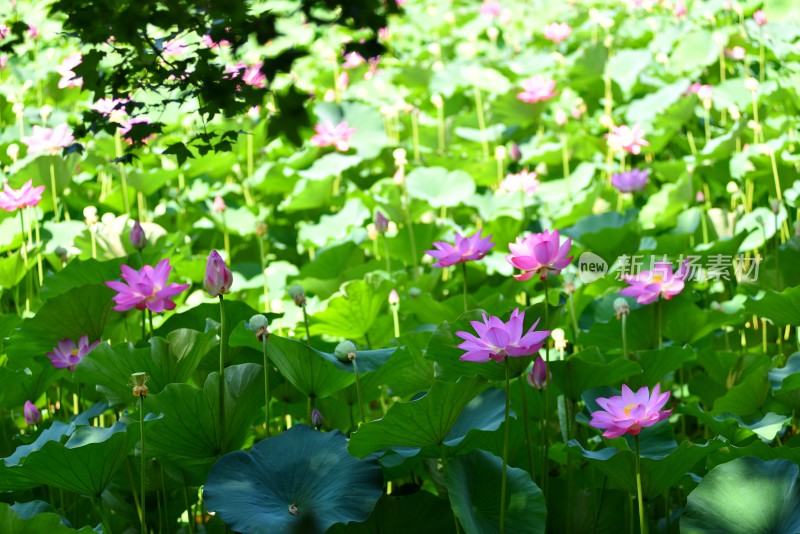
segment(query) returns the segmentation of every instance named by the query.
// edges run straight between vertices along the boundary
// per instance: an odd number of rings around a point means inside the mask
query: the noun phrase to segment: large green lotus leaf
[[[670,59],[670,65],[679,72],[686,73],[705,67],[713,63],[719,56],[719,46],[716,42],[711,32],[705,29],[692,31],[682,36],[672,53]]]
[[[783,368],[774,368],[769,371],[769,379],[773,394],[778,400],[794,409],[800,408],[800,353],[796,352],[789,357]]]
[[[483,310],[472,310],[462,315],[455,321],[441,323],[434,332],[427,347],[426,356],[437,363],[437,378],[443,380],[457,380],[463,376],[482,376],[493,381],[505,381],[505,365],[492,361],[480,363],[460,360],[466,351],[457,347],[465,340],[456,336],[456,332],[463,331],[476,334],[469,321],[481,321]],[[512,377],[520,375],[530,364],[531,357],[515,357],[509,359]],[[528,313],[524,328],[531,328],[534,314]],[[544,330],[543,319],[537,327],[538,330]],[[502,316],[503,321],[507,321],[507,316]]]
[[[82,360],[76,369],[74,377],[78,382],[93,385],[106,397],[111,404],[128,404],[131,399],[131,373],[144,372],[149,376],[148,386],[151,394],[160,393],[168,384],[185,382],[197,367],[202,359],[216,342],[216,336],[214,332],[203,333],[187,329],[178,329],[167,334],[166,338],[154,337],[149,340],[150,347],[136,349],[129,343],[121,343],[111,347],[105,343],[98,346]]]
[[[323,433],[304,425],[296,425],[280,435],[260,441],[249,451],[237,451],[224,456],[215,463],[204,486],[203,495],[206,508],[218,515],[234,530],[246,534],[286,534],[298,532],[324,532],[335,523],[361,522],[367,519],[383,492],[383,474],[375,460],[357,460],[348,454],[346,437],[338,431]]]
[[[596,348],[591,348],[571,356],[565,360],[550,362],[549,370],[552,374],[554,383],[566,396],[574,401],[580,400],[583,392],[602,386],[618,384],[629,377],[641,374],[642,370],[635,362],[619,357],[607,361]]]
[[[20,251],[0,259],[0,290],[7,290],[16,286],[24,277],[26,272],[24,260]],[[29,268],[32,266],[29,263]]]
[[[464,440],[469,432],[474,431],[494,432],[505,422],[505,407],[506,391],[502,389],[491,388],[484,391],[470,401],[466,406],[445,439],[444,444],[448,446],[457,446]]]
[[[641,459],[643,492],[646,498],[655,498],[674,485],[697,463],[724,445],[723,441],[713,440],[703,445],[695,444],[687,440],[680,443],[678,447],[666,454],[647,455],[643,454]],[[567,445],[567,452],[580,455],[606,475],[614,486],[636,495],[635,464],[635,451],[628,449],[620,450],[610,447],[596,451],[585,450],[576,440],[571,440]]]
[[[668,318],[664,324],[664,335],[677,344],[682,345],[695,342],[710,334],[730,322],[730,317],[720,312],[702,309],[693,303],[687,298],[678,297],[669,301],[662,302],[662,317]]]
[[[75,429],[64,444],[60,439],[51,439],[43,443],[40,448],[29,451],[26,457],[20,460],[22,469],[26,476],[40,483],[89,496],[99,497],[124,462],[129,450],[129,437],[126,433],[126,424],[116,423],[109,428],[82,426]]]
[[[92,259],[83,260],[76,258],[67,263],[63,270],[46,279],[41,291],[41,296],[44,301],[64,293],[76,287],[92,284],[97,284],[112,280],[117,280],[120,276],[120,266],[123,262],[122,258],[108,261],[99,261]]]
[[[160,419],[155,420],[145,436],[145,451],[185,469],[194,484],[201,484],[207,471],[222,453],[241,448],[245,443],[253,420],[264,403],[263,368],[256,364],[244,364],[228,367],[225,371],[225,436],[219,436],[219,373],[211,373],[201,390],[186,384],[169,384],[161,393],[150,396],[145,400],[144,407],[147,412],[161,415]]]
[[[639,250],[640,233],[635,211],[630,210],[623,215],[616,212],[610,212],[597,215],[589,215],[581,219],[574,225],[563,230],[563,233],[578,242],[592,252],[607,259],[609,263],[613,263],[614,259],[624,254],[633,255]]]
[[[292,193],[286,197],[279,207],[282,212],[289,213],[306,210],[316,209],[329,206],[332,194],[334,178],[330,177],[323,179],[302,179],[297,182]]]
[[[358,157],[366,160],[376,157],[388,142],[384,120],[380,113],[374,107],[365,104],[348,102],[341,105],[331,103],[321,102],[315,106],[314,112],[321,121],[328,120],[335,125],[343,120],[347,121],[349,127],[355,128],[355,132],[349,141],[350,146],[356,150]]]
[[[624,93],[628,94],[639,79],[641,72],[652,64],[653,57],[651,52],[646,49],[622,49],[614,51],[614,55],[608,60],[608,70],[613,81],[621,88]]]
[[[693,350],[687,347],[670,346],[660,349],[638,352],[639,364],[643,370],[642,375],[636,376],[626,383],[633,389],[643,386],[646,386],[652,389],[655,385],[663,382],[666,378],[668,374],[682,367],[684,363],[697,359]]]
[[[457,206],[473,196],[476,190],[475,182],[469,174],[461,170],[449,171],[443,167],[417,167],[406,176],[406,186],[410,197],[424,201],[434,208],[449,207]]]
[[[55,513],[41,513],[29,518],[22,518],[14,510],[11,505],[4,503],[0,503],[0,531],[4,534],[40,534],[44,533],[53,534],[69,534],[73,533],[88,534],[93,534],[95,531],[89,526],[85,526],[78,530],[68,527],[64,525],[60,516]]]
[[[427,394],[411,402],[398,402],[393,405],[382,419],[364,424],[352,435],[349,444],[349,450],[354,456],[363,457],[378,450],[390,447],[431,447],[443,445],[464,409],[476,395],[487,387],[486,381],[480,378],[471,378],[465,377],[456,382],[435,382]]]
[[[660,190],[649,198],[646,205],[642,209],[639,216],[639,221],[644,229],[653,229],[657,227],[674,224],[675,217],[685,209],[694,199],[691,177],[685,173],[674,183],[665,184]]]
[[[431,334],[427,332],[414,332],[400,336],[399,341],[403,345],[388,362],[372,375],[371,380],[384,387],[387,395],[405,398],[422,391],[429,390],[434,381],[434,364],[425,358],[423,352]]]
[[[458,457],[447,462],[445,470],[445,483],[454,513],[467,534],[483,534],[500,532],[499,527],[502,468],[502,459],[484,451],[473,451],[466,455]],[[547,509],[542,491],[532,480],[528,472],[517,468],[507,467],[507,505],[504,518],[506,531],[524,534],[539,534],[545,532],[547,513]]]
[[[410,532],[422,534],[453,534],[455,530],[455,524],[452,510],[448,501],[436,496],[429,492],[421,490],[411,495],[383,495],[367,521],[358,524],[352,523],[346,526],[339,524],[333,526],[326,534],[371,534],[378,532],[385,534],[406,534]]]
[[[114,291],[102,284],[96,284],[74,288],[45,302],[33,318],[24,320],[20,329],[13,332],[6,346],[9,361],[18,367],[31,360],[38,359],[45,361],[44,355],[53,349],[59,339],[71,339],[76,341],[83,335],[87,335],[91,342],[102,338],[105,324],[112,310]]]
[[[760,292],[756,297],[752,297],[747,300],[745,307],[748,312],[769,319],[772,323],[780,326],[789,325],[796,325],[800,324],[800,286],[787,288],[781,292],[770,290]]]
[[[680,519],[681,532],[688,534],[725,534],[790,533],[800,532],[800,483],[797,464],[784,460],[764,461],[758,458],[744,456],[713,468],[688,496],[687,505]]]
[[[752,370],[743,380],[732,387],[722,396],[714,401],[712,415],[728,413],[736,414],[740,416],[746,416],[754,414],[760,411],[767,399],[770,389],[768,377],[768,370],[766,365],[760,365]]]
[[[353,228],[362,228],[365,222],[370,216],[370,212],[358,198],[352,198],[347,201],[342,209],[333,215],[322,215],[318,223],[314,224],[301,221],[297,224],[299,228],[297,239],[299,243],[309,247],[323,247],[329,243],[343,240]]]
[[[7,367],[0,367],[0,407],[8,409],[20,406],[32,397],[27,393],[34,389],[33,385],[34,379],[33,373],[27,373],[22,369],[11,369]]]
[[[310,330],[313,335],[327,335],[359,341],[363,340],[375,322],[380,312],[386,305],[392,284],[388,281],[377,277],[373,277],[368,280],[357,280],[344,284],[341,289],[341,294],[332,298],[324,311],[314,314],[310,320]]]

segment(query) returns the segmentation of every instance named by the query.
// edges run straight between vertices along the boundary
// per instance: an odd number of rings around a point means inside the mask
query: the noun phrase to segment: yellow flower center
[[[623,411],[627,417],[630,417],[630,411],[638,405],[634,403],[634,404],[627,405],[623,410]]]
[[[78,356],[79,352],[79,350],[80,349],[76,348],[72,350],[71,349],[70,354],[74,356]]]
[[[663,276],[659,274],[656,274],[652,276],[652,283],[656,283],[661,284],[663,281]]]

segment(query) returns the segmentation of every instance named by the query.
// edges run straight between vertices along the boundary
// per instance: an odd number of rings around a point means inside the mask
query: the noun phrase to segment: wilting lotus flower
[[[43,153],[52,155],[56,155],[74,142],[74,138],[67,125],[63,124],[51,129],[38,126],[33,126],[32,135],[20,138],[22,142],[28,146],[27,153],[31,155]]]
[[[602,435],[607,438],[615,438],[627,434],[637,436],[642,428],[652,426],[670,416],[673,410],[660,411],[669,400],[670,392],[660,393],[660,385],[655,386],[651,396],[648,387],[642,387],[634,394],[627,385],[622,385],[622,395],[608,398],[597,398],[596,402],[604,410],[593,412],[590,425],[606,431]]]
[[[342,121],[335,125],[330,121],[327,120],[315,126],[316,134],[310,139],[313,145],[321,147],[334,146],[338,151],[345,152],[349,150],[349,140],[356,132],[356,128],[349,128],[347,121]]]
[[[642,170],[638,169],[633,169],[630,171],[614,174],[611,181],[613,187],[614,187],[623,193],[629,193],[641,191],[648,184],[649,169]]]
[[[677,273],[673,273],[671,264],[667,262],[656,262],[651,270],[642,271],[634,275],[623,275],[622,278],[630,285],[622,290],[619,294],[636,298],[639,304],[649,304],[656,301],[660,296],[667,300],[678,294],[684,289],[685,281],[689,273],[687,260],[679,269]]]
[[[767,22],[767,18],[765,13],[761,10],[757,10],[753,15],[753,20],[760,26],[764,26]]]
[[[566,23],[562,23],[552,22],[544,28],[543,32],[545,39],[549,40],[557,44],[562,42],[570,36],[572,32],[572,28]]]
[[[216,250],[212,250],[208,258],[206,268],[206,274],[204,280],[204,286],[211,297],[216,297],[230,292],[230,288],[233,280],[231,271],[227,267],[223,259]]]
[[[467,351],[460,359],[475,362],[485,362],[491,360],[499,363],[504,361],[507,356],[512,357],[530,356],[536,353],[541,349],[550,333],[549,331],[534,331],[539,321],[538,319],[523,336],[524,313],[516,309],[512,313],[509,321],[505,323],[499,318],[494,316],[488,317],[484,312],[482,321],[471,321],[471,325],[478,335],[477,337],[469,332],[462,331],[456,332],[457,336],[465,340],[457,347]]]
[[[482,237],[482,228],[479,232],[469,237],[463,237],[458,233],[455,234],[455,246],[445,242],[434,242],[433,245],[436,250],[429,250],[425,253],[439,260],[432,266],[443,268],[469,261],[480,260],[491,250],[495,243],[490,242],[492,236]]]
[[[57,346],[53,347],[53,351],[45,354],[51,361],[54,367],[61,369],[65,368],[73,372],[77,366],[85,356],[89,354],[100,342],[99,340],[90,345],[86,334],[79,338],[77,345],[72,339],[64,339],[58,341]]]
[[[6,211],[10,212],[27,207],[32,207],[38,205],[42,198],[42,193],[46,186],[32,187],[32,180],[28,180],[19,190],[15,190],[10,187],[8,183],[4,183],[4,189],[0,194],[0,208]]]
[[[66,57],[58,67],[56,67],[56,71],[62,76],[58,83],[58,87],[62,89],[65,88],[82,87],[83,81],[82,77],[77,77],[73,69],[82,63],[82,57],[80,53],[76,53]]]
[[[540,183],[537,177],[537,173],[533,171],[522,170],[518,173],[508,174],[501,184],[500,189],[507,192],[524,192],[529,194],[535,192]]]
[[[514,267],[523,271],[521,275],[514,275],[515,279],[522,281],[532,278],[535,274],[539,274],[541,280],[545,280],[550,275],[557,275],[571,263],[572,257],[567,257],[571,247],[571,241],[570,237],[560,246],[560,237],[557,229],[552,232],[546,231],[542,233],[531,234],[522,239],[518,238],[516,243],[509,243],[510,254],[506,256],[506,260]]]
[[[545,80],[542,76],[538,74],[522,81],[521,84],[523,91],[517,94],[517,99],[527,103],[535,103],[545,101],[551,99],[557,94],[554,90],[556,82],[552,80]]]
[[[176,305],[171,299],[189,288],[190,284],[167,284],[171,266],[168,259],[164,259],[154,267],[147,265],[143,266],[141,270],[137,271],[126,265],[121,265],[122,277],[127,283],[112,281],[105,282],[106,285],[118,293],[112,298],[116,303],[114,310],[122,312],[135,308],[139,310],[148,309],[156,313],[174,309]]]
[[[631,154],[637,155],[641,153],[641,146],[649,146],[649,142],[644,139],[644,133],[637,123],[632,128],[626,125],[612,127],[612,131],[606,135],[609,147],[614,152],[618,152],[624,150]]]
[[[30,426],[36,425],[40,422],[42,418],[41,413],[37,407],[30,401],[26,400],[23,411],[24,416],[26,423]]]

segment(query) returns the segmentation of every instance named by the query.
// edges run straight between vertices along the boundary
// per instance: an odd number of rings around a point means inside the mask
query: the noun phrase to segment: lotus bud
[[[7,151],[7,155],[13,160],[11,161],[15,161],[18,159],[19,153],[19,147],[20,146],[15,143],[13,143],[8,146]]]
[[[217,195],[214,199],[213,203],[212,208],[214,212],[219,214],[223,213],[226,209],[226,204],[221,196]]]
[[[289,295],[294,301],[295,305],[299,307],[306,307],[307,299],[303,287],[298,284],[293,284],[287,290]]]
[[[739,119],[741,115],[739,110],[737,106],[733,105],[730,105],[728,109],[729,114],[731,115],[731,119],[733,120],[737,120]]]
[[[547,385],[548,379],[548,372],[546,363],[541,356],[537,356],[532,368],[526,377],[530,386],[538,390],[542,389]]]
[[[759,83],[757,79],[751,77],[745,79],[744,84],[746,90],[752,93],[756,93],[759,89]]]
[[[556,350],[562,351],[566,350],[567,344],[566,338],[564,330],[560,328],[555,328],[551,333],[551,337],[554,342],[554,346]]]
[[[269,322],[266,316],[260,314],[252,316],[247,325],[248,329],[255,334],[258,341],[263,341],[266,336],[267,340],[270,334],[268,330]]]
[[[389,304],[393,306],[399,305],[400,301],[400,299],[399,295],[395,289],[392,289],[392,290],[389,295],[388,300]]]
[[[773,214],[777,215],[780,213],[781,203],[779,200],[775,199],[771,201],[771,209],[773,213]]]
[[[256,223],[255,228],[255,234],[259,237],[264,237],[266,234],[268,229],[267,224],[261,221],[260,221]]]
[[[444,101],[442,96],[438,94],[435,94],[431,96],[430,100],[434,107],[438,109],[438,108],[442,108],[444,104]]]
[[[149,388],[145,385],[149,378],[144,372],[138,372],[131,375],[131,384],[133,388],[132,392],[135,397],[145,398],[149,392]]]
[[[41,413],[37,407],[30,401],[26,400],[24,407],[24,416],[26,423],[30,426],[36,425],[41,422],[42,417]]]
[[[729,195],[733,195],[737,193],[739,189],[738,185],[737,183],[733,181],[729,181],[726,186],[726,191]]]
[[[83,213],[85,220],[86,225],[91,227],[99,222],[99,219],[97,214],[98,212],[97,208],[93,206],[88,206],[83,209]]]
[[[233,280],[231,271],[227,267],[223,259],[216,250],[212,250],[208,258],[206,266],[206,274],[204,280],[204,287],[211,297],[216,297],[230,292],[230,288]]]
[[[487,36],[492,43],[496,42],[499,36],[499,30],[496,26],[492,26],[486,29]]]
[[[134,223],[129,235],[129,239],[131,244],[134,248],[138,250],[142,250],[146,246],[147,242],[146,236],[144,231],[139,221],[137,219]]]
[[[43,123],[46,123],[48,118],[52,112],[53,111],[53,107],[49,105],[46,104],[40,107],[40,116],[42,120]]]
[[[518,143],[513,143],[509,151],[509,156],[512,161],[516,162],[520,161],[522,156]]]
[[[394,164],[399,167],[400,166],[408,164],[407,157],[407,153],[405,149],[401,148],[398,148],[393,151]]]
[[[319,429],[324,423],[324,419],[318,409],[314,408],[311,414],[311,423],[314,428]]]
[[[628,315],[630,312],[630,308],[628,303],[626,299],[619,297],[614,302],[614,308],[616,316],[619,321],[623,315]]]
[[[374,222],[375,226],[375,230],[380,234],[387,232],[389,222],[387,218],[380,211],[376,211]]]
[[[340,342],[335,349],[334,354],[338,360],[343,361],[352,361],[356,359],[356,347],[354,343],[348,340]]]

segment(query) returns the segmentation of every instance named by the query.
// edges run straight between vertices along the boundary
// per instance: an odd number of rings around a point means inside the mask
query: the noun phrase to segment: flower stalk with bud
[[[262,348],[264,372],[265,410],[265,427],[266,437],[270,437],[270,399],[271,401],[269,382],[269,373],[270,367],[267,349],[267,345],[270,334],[268,329],[269,323],[267,317],[261,314],[252,317],[247,324],[248,328],[262,344]]]
[[[224,373],[228,347],[227,333],[225,327],[224,294],[229,293],[232,282],[232,274],[219,254],[216,250],[212,250],[208,258],[206,268],[206,275],[204,279],[204,287],[211,297],[218,297],[220,305],[220,342],[219,375],[220,384],[219,392],[220,450],[225,440],[225,378]]]
[[[335,349],[334,354],[339,361],[346,362],[352,362],[355,376],[356,390],[360,412],[361,420],[362,425],[366,422],[361,392],[357,363],[357,353],[355,344],[352,341],[346,340],[339,343]]]

